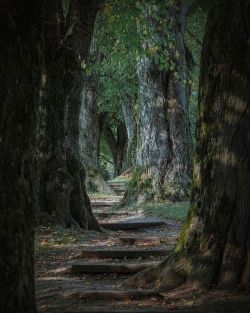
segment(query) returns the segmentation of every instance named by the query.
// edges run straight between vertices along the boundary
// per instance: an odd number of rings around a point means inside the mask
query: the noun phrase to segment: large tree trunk
[[[38,193],[35,139],[35,133],[39,100],[39,94],[42,64],[41,60],[42,48],[42,24],[41,19],[43,12],[42,1],[3,1],[0,5],[0,17],[1,21],[0,36],[0,75],[1,79],[0,96],[0,174],[0,205],[1,209],[0,224],[0,285],[1,289],[0,298],[0,311],[8,313],[36,313],[34,289],[34,230]]]
[[[53,103],[55,87],[54,84],[56,70],[58,63],[55,57],[55,53],[59,48],[61,25],[63,18],[60,13],[60,3],[56,0],[49,0],[44,2],[44,63],[42,79],[41,92],[40,90],[41,99],[39,108],[37,134],[38,147],[39,153],[38,152],[39,176],[39,207],[40,207],[39,214],[47,213],[52,214],[53,210],[53,206],[49,206],[47,202],[47,191],[46,184],[47,176],[49,175],[47,167],[47,163],[52,155],[52,148],[53,144],[51,131],[50,120],[53,120],[54,113],[52,110],[54,103]],[[60,111],[62,107],[58,107],[58,111]],[[55,121],[58,117],[54,117]],[[55,108],[55,114],[57,112]]]
[[[67,19],[63,21],[60,5],[57,8],[55,23],[59,20],[59,37],[58,46],[47,59],[46,78],[45,90],[47,95],[44,99],[47,112],[47,133],[49,145],[46,165],[44,167],[44,172],[42,176],[43,186],[41,185],[43,202],[47,211],[51,212],[55,209],[58,222],[66,227],[73,226],[84,228],[99,229],[98,224],[92,213],[89,199],[85,191],[85,174],[82,162],[81,153],[80,122],[80,114],[82,103],[84,80],[85,73],[83,69],[86,62],[90,47],[96,14],[98,9],[99,1],[89,1],[71,0],[69,4]]]
[[[138,73],[140,92],[140,113],[139,134],[139,147],[137,154],[136,169],[130,185],[124,199],[124,203],[137,201],[142,202],[163,199],[169,199],[175,201],[186,199],[189,193],[189,187],[191,172],[191,141],[189,128],[187,104],[186,89],[184,82],[186,78],[187,67],[186,63],[183,33],[185,24],[184,21],[185,12],[184,7],[179,1],[177,9],[169,9],[172,14],[172,22],[171,29],[175,42],[175,51],[179,51],[178,68],[179,78],[175,78],[175,74],[170,71],[160,71],[153,58],[144,56],[140,61],[138,65]]]
[[[250,48],[249,44],[250,28],[250,5],[248,1],[237,2],[232,0],[219,2],[208,16],[202,55],[199,106],[198,141],[191,206],[188,219],[182,233],[178,244],[171,258],[146,274],[137,276],[136,280],[142,284],[153,280],[162,288],[170,288],[187,281],[197,286],[210,287],[215,284],[225,288],[250,288],[250,194],[249,190],[250,182],[250,91]]]

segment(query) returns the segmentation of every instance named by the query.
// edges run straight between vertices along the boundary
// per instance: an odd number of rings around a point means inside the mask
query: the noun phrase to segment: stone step
[[[119,190],[115,190],[115,193],[120,196],[123,196],[125,192],[126,191],[121,190],[123,191]]]
[[[167,243],[174,244],[177,240],[177,238],[166,237],[150,236],[122,236],[117,238],[119,239],[119,240],[126,244],[132,245],[138,242],[150,242],[163,243]]]
[[[195,311],[191,310],[189,311],[185,310],[171,309],[172,310],[164,309],[151,308],[137,309],[136,308],[130,309],[119,309],[114,307],[108,308],[98,307],[95,307],[91,308],[86,308],[77,310],[63,311],[65,313],[204,313],[204,311]]]
[[[82,257],[91,258],[126,258],[124,257],[131,258],[135,258],[153,256],[164,256],[168,255],[171,250],[172,249],[154,248],[149,249],[123,248],[118,250],[112,249],[103,249],[93,248],[91,249],[87,249],[83,250],[82,255]]]
[[[134,230],[138,229],[147,228],[166,225],[165,224],[165,222],[161,221],[134,221],[136,222],[129,221],[131,222],[126,222],[108,223],[100,223],[101,226],[106,229],[113,230]]]
[[[119,196],[123,196],[126,190],[127,189],[114,189],[114,192]]]
[[[145,269],[159,264],[159,262],[141,263],[116,263],[118,264],[112,263],[93,263],[85,262],[87,263],[80,262],[82,263],[73,264],[71,268],[71,271],[76,274],[83,273],[118,273],[123,274],[136,273]]]
[[[128,185],[129,182],[127,181],[108,181],[108,184],[112,186],[121,186]]]
[[[126,190],[126,186],[124,185],[125,186],[120,186],[116,185],[118,186],[112,185],[114,186],[110,186],[116,191],[117,190],[121,191],[125,191]]]
[[[115,300],[120,299],[124,300],[133,299],[141,299],[151,297],[163,298],[163,296],[158,292],[154,290],[97,290],[93,289],[95,290],[89,290],[78,292],[72,295],[82,299],[95,300]]]
[[[105,200],[107,201],[99,200],[92,200],[91,203],[92,206],[96,207],[101,206],[103,207],[112,206],[117,204],[121,201],[113,200]]]
[[[133,309],[125,308],[126,309],[114,307],[106,308],[98,306],[94,306],[96,307],[88,308],[80,308],[77,310],[65,310],[62,312],[67,313],[204,313],[204,311],[196,310],[191,309],[191,310],[176,309],[158,308],[151,308],[153,307],[147,308],[131,308]]]
[[[121,196],[115,195],[113,194],[109,196],[95,196],[89,195],[90,200],[93,201],[119,201],[123,198]]]
[[[133,213],[128,211],[121,212],[113,211],[115,212],[109,211],[105,211],[107,212],[101,211],[97,211],[93,210],[94,215],[97,217],[102,217],[104,218],[114,216],[118,217],[120,216],[124,216],[136,214],[137,213]]]

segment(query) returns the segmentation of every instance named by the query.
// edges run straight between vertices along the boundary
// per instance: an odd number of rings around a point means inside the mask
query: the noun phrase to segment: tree
[[[34,231],[38,192],[35,141],[35,133],[39,100],[40,81],[42,69],[42,29],[43,1],[38,0],[24,1],[2,1],[0,5],[0,17],[1,21],[0,36],[0,75],[1,79],[0,98],[0,113],[1,117],[0,126],[0,205],[1,209],[0,226],[0,284],[1,288],[0,303],[0,311],[11,313],[36,313],[35,303],[33,258],[34,254]]]
[[[127,135],[125,123],[121,120],[115,121],[116,125],[117,124],[115,128],[115,135],[110,124],[106,120],[106,124],[104,126],[103,131],[104,137],[107,143],[111,153],[113,159],[114,169],[114,176],[119,176],[122,172],[122,171],[126,169],[126,162],[127,140]]]
[[[82,161],[86,171],[86,190],[112,193],[112,190],[105,180],[101,172],[99,163],[100,141],[107,113],[103,112],[99,112],[98,103],[100,84],[100,73],[96,68],[100,66],[102,55],[97,46],[95,38],[93,38],[90,50],[90,54],[87,63],[89,73],[85,77],[82,99],[83,105],[82,103],[80,114],[80,132],[82,156]]]
[[[127,138],[127,146],[126,161],[127,167],[131,167],[135,166],[136,162],[136,158],[137,138],[137,128],[136,113],[134,108],[133,97],[129,102],[126,100],[123,101],[122,108],[123,116],[126,128]]]
[[[129,187],[122,202],[127,203],[139,201],[143,202],[166,198],[175,201],[186,199],[189,193],[189,186],[192,166],[191,162],[192,150],[191,136],[189,126],[187,100],[187,84],[186,86],[189,59],[187,57],[187,48],[184,41],[184,35],[186,6],[179,0],[175,6],[154,1],[142,7],[142,14],[147,19],[148,27],[143,22],[141,32],[146,35],[143,41],[144,53],[138,62],[139,96],[138,147],[136,165],[136,169]],[[162,12],[169,14],[167,19],[163,17]]]
[[[56,44],[51,43],[50,33],[44,43],[48,45],[46,61],[44,94],[47,94],[43,98],[47,118],[46,121],[46,135],[49,143],[43,167],[41,190],[41,203],[48,212],[56,211],[57,221],[64,226],[77,226],[75,227],[98,229],[98,224],[91,210],[90,201],[86,193],[84,184],[85,178],[85,171],[82,162],[82,139],[80,135],[80,116],[81,108],[85,105],[82,98],[84,83],[86,75],[86,71],[85,67],[87,60],[93,33],[94,24],[99,5],[99,1],[89,1],[71,0],[68,6],[63,11],[62,1],[49,1],[48,6],[53,8],[55,12],[49,14],[48,24],[54,24],[52,40],[56,40]]]
[[[158,287],[166,289],[172,288],[186,281],[195,285],[209,288],[214,285],[218,285],[224,288],[250,288],[250,195],[249,191],[250,181],[250,143],[249,139],[250,127],[250,48],[249,44],[250,26],[250,6],[249,1],[220,0],[214,6],[207,19],[201,64],[198,130],[198,143],[195,163],[191,205],[188,217],[177,246],[171,256],[158,267],[145,273],[141,273],[135,279],[141,286],[153,281]]]

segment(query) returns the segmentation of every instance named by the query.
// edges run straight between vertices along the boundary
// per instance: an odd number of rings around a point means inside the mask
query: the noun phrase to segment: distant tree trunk
[[[119,176],[122,172],[122,171],[126,169],[126,163],[127,135],[126,128],[124,122],[120,121],[117,126],[116,133],[116,137],[113,133],[113,131],[110,126],[106,123],[106,124],[103,129],[103,131],[104,137],[109,147],[112,157],[114,165],[114,177]]]
[[[127,169],[126,159],[127,143],[127,134],[125,125],[123,121],[122,121],[118,124],[117,129],[117,156],[116,171],[116,175],[118,176],[126,169]]]
[[[34,1],[3,1],[0,5],[0,18],[1,22],[0,33],[0,117],[0,205],[1,209],[0,224],[0,285],[1,289],[0,298],[0,311],[8,313],[36,313],[34,286],[34,231],[38,194],[35,134],[39,101],[39,95],[42,67],[42,16],[43,12],[42,1],[38,0]]]
[[[186,78],[187,65],[186,64],[183,33],[185,24],[184,21],[185,12],[184,7],[179,0],[178,7],[170,10],[172,13],[172,24],[171,29],[175,42],[175,50],[179,52],[178,67],[179,78],[175,78],[175,75],[170,71],[160,71],[153,58],[147,57],[142,57],[138,65],[138,73],[140,93],[140,105],[139,142],[139,147],[137,153],[136,169],[129,187],[125,195],[124,202],[143,202],[161,199],[168,199],[176,201],[186,199],[189,194],[189,186],[191,174],[191,141],[189,128],[187,104],[186,89],[184,82]]]
[[[73,226],[84,228],[99,229],[98,224],[92,213],[89,199],[85,190],[85,174],[82,162],[81,153],[80,124],[80,113],[82,102],[84,79],[85,74],[83,69],[86,62],[90,47],[96,14],[98,9],[99,1],[90,1],[70,0],[69,6],[66,20],[63,20],[60,3],[56,13],[57,22],[59,18],[59,39],[58,46],[49,57],[47,67],[45,88],[47,95],[44,100],[47,111],[47,133],[49,145],[48,149],[49,153],[46,164],[44,167],[42,192],[43,202],[45,207],[49,212],[56,210],[57,221],[66,227]]]
[[[86,172],[86,182],[85,182],[87,190],[91,191],[108,192],[112,192],[112,190],[107,183],[102,175],[99,165],[99,153],[100,139],[105,118],[105,114],[101,113],[98,113],[97,102],[97,90],[98,86],[94,80],[89,77],[85,84],[83,96],[83,103],[81,107],[80,118],[80,138],[82,162],[83,162]]]
[[[106,123],[104,126],[103,130],[103,134],[106,142],[109,148],[112,158],[114,166],[115,169],[117,161],[116,144],[116,139],[110,126]],[[114,176],[116,176],[115,174],[114,172]]]
[[[86,182],[85,182],[87,190],[91,191],[108,192],[113,192],[105,180],[100,170],[99,163],[99,152],[100,140],[103,126],[105,122],[106,113],[99,113],[97,99],[98,101],[99,79],[98,73],[93,72],[92,74],[84,76],[85,78],[80,115],[80,140],[82,161],[86,171]],[[94,38],[93,38],[90,50],[90,53],[88,62],[90,65],[94,63],[96,67],[101,62],[101,54],[98,50]]]
[[[125,123],[126,127],[127,137],[127,152],[126,159],[127,167],[131,167],[135,165],[136,157],[137,137],[137,125],[136,121],[135,114],[132,104],[125,102],[124,102],[122,106],[122,110]]]
[[[249,189],[250,183],[250,84],[250,48],[249,44],[250,30],[250,5],[248,1],[221,0],[209,14],[206,27],[201,66],[198,131],[198,144],[195,164],[191,206],[187,221],[175,250],[169,259],[156,268],[134,278],[141,286],[153,281],[158,286],[165,289],[171,288],[185,281],[195,285],[210,288],[213,284],[225,288],[245,288],[250,290],[250,195]]]

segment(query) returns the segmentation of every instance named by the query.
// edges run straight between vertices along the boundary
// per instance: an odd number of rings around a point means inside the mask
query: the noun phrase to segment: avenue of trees
[[[250,2],[246,0],[185,1],[179,0],[118,1],[80,0],[13,0],[0,2],[0,206],[1,210],[0,223],[0,312],[36,313],[34,279],[34,234],[37,217],[42,212],[56,215],[56,221],[65,227],[101,230],[92,212],[88,192],[92,190],[111,192],[105,177],[119,174],[128,169],[133,169],[133,175],[123,200],[123,205],[135,202],[160,201],[178,201],[192,197],[189,214],[176,247],[172,254],[157,267],[140,273],[126,283],[138,287],[155,286],[166,291],[185,282],[207,288],[216,285],[226,288],[250,289],[250,43]],[[201,61],[198,59],[202,44]]]

